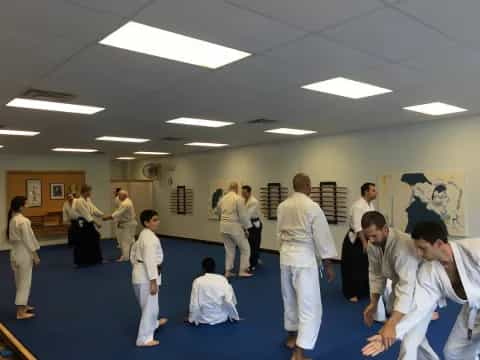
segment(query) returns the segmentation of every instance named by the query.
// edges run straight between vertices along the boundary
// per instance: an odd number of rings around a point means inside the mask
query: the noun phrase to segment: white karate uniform
[[[277,213],[277,234],[280,244],[281,285],[284,308],[284,325],[286,330],[290,332],[297,332],[297,346],[303,349],[314,349],[322,319],[322,306],[319,279],[319,269],[322,259],[333,258],[337,256],[336,248],[325,216],[319,205],[313,202],[306,194],[296,192],[279,205]]]
[[[354,202],[350,209],[349,220],[350,231],[349,232],[349,238],[352,244],[354,243],[357,237],[357,233],[362,231],[361,219],[365,213],[371,211],[375,211],[374,205],[372,202],[368,203],[362,196],[361,198]]]
[[[14,273],[16,288],[16,292],[15,305],[20,306],[27,306],[31,289],[33,260],[33,253],[40,248],[39,244],[31,227],[31,221],[20,213],[18,213],[11,218],[9,225],[9,232],[8,241],[11,246],[10,255],[11,266]]]
[[[195,279],[193,283],[192,288],[189,311],[189,322],[196,325],[203,324],[215,325],[230,320],[239,320],[239,316],[236,308],[237,300],[233,288],[224,276],[207,272],[206,274]]]
[[[130,258],[133,267],[132,272],[132,281],[134,292],[140,306],[142,313],[136,343],[138,347],[153,340],[154,333],[158,326],[158,316],[159,312],[158,293],[154,295],[150,295],[150,280],[156,280],[159,287],[161,284],[161,275],[158,271],[158,266],[163,263],[163,251],[161,245],[160,240],[152,230],[144,228],[141,232],[137,241],[132,247]]]
[[[123,260],[128,260],[131,245],[133,244],[137,225],[135,210],[132,201],[128,198],[120,203],[120,205],[115,212],[113,212],[112,216],[117,225],[116,235],[121,248],[122,256]]]
[[[406,315],[412,310],[414,293],[416,282],[416,276],[420,260],[417,256],[413,241],[408,234],[399,231],[393,228],[389,228],[389,233],[384,250],[370,243],[368,247],[370,292],[373,294],[383,294],[385,290],[387,279],[392,280],[392,292],[390,298],[387,302],[388,312],[397,311]],[[439,359],[426,339],[426,335],[429,319],[422,322],[408,332],[403,339],[400,349],[398,360]]]
[[[74,220],[78,218],[78,214],[76,212],[74,208],[74,204],[77,199],[74,199],[71,206],[67,200],[63,205],[62,213],[63,223],[66,224],[70,224],[72,220]]]
[[[446,307],[446,298],[463,306],[452,329],[444,349],[444,356],[446,360],[474,360],[480,351],[480,238],[474,239],[464,239],[450,242],[457,270],[466,295],[466,299],[460,298],[453,288],[449,277],[443,265],[437,261],[429,261],[422,264],[417,276],[418,282],[415,294],[413,311],[401,320],[396,328],[397,338],[401,339],[413,327],[422,319],[430,321],[431,315],[437,306]],[[467,338],[469,329],[472,333],[471,339]]]
[[[97,208],[93,203],[90,198],[80,197],[74,201],[73,205],[73,209],[75,210],[77,218],[82,217],[88,222],[95,222],[97,217],[103,217],[104,213]]]
[[[244,229],[249,229],[252,225],[246,211],[244,199],[231,190],[220,200],[217,206],[217,211],[220,215],[220,230],[224,243],[226,256],[225,263],[225,271],[233,271],[236,249],[238,245],[240,252],[240,272],[247,271],[249,267],[250,253],[250,247],[247,239],[245,235]]]
[[[252,195],[251,195],[245,204],[247,213],[247,217],[251,220],[252,225],[256,228],[260,228],[262,215],[260,209],[260,204],[258,200]]]

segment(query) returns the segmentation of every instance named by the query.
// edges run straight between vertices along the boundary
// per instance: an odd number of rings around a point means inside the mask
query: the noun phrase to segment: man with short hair
[[[229,187],[227,194],[222,197],[217,206],[216,212],[220,214],[220,231],[224,242],[225,252],[225,277],[235,276],[233,271],[236,249],[238,245],[240,252],[240,262],[239,277],[248,277],[252,276],[249,270],[250,250],[246,234],[252,225],[248,217],[244,201],[238,194],[239,190],[239,186],[237,182],[232,182]]]
[[[328,280],[332,281],[335,276],[332,263],[328,260],[337,256],[336,248],[325,215],[318,205],[309,196],[311,192],[311,182],[309,176],[299,172],[293,179],[293,187],[295,192],[279,205],[277,213],[277,234],[280,246],[281,287],[284,307],[284,325],[288,335],[286,346],[293,350],[292,360],[306,360],[304,350],[312,350],[316,342],[322,319],[322,307],[319,277],[319,267],[323,261]]]
[[[203,324],[215,325],[229,321],[239,321],[239,316],[236,307],[237,302],[235,294],[232,287],[224,276],[215,273],[216,264],[213,258],[207,257],[202,262],[202,267],[204,274],[194,280],[191,295],[188,322],[196,325]]]
[[[250,270],[254,271],[258,265],[261,239],[262,227],[260,205],[259,201],[252,195],[252,188],[248,185],[244,185],[242,188],[242,196],[245,200],[245,205],[247,210],[247,214],[253,226],[249,230],[248,235],[248,239],[251,253],[250,258]]]
[[[121,251],[121,257],[116,261],[121,262],[129,261],[129,254],[131,246],[135,240],[135,235],[137,226],[136,215],[133,203],[129,197],[128,192],[124,190],[120,190],[118,194],[118,198],[120,202],[118,208],[113,212],[111,216],[104,217],[104,220],[113,220],[116,225],[116,229],[117,239],[120,245]]]
[[[362,229],[361,222],[362,217],[366,212],[375,210],[373,203],[377,196],[376,187],[374,183],[367,182],[362,185],[360,189],[361,193],[361,198],[354,202],[350,210],[349,219],[349,224],[350,228],[345,237],[343,242],[341,267],[342,275],[342,287],[344,295],[350,302],[354,303],[358,302],[360,298],[369,296],[368,261],[367,250],[368,242]]]
[[[425,260],[420,267],[417,276],[417,284],[413,310],[396,325],[396,338],[401,339],[413,328],[422,322],[429,321],[437,305],[446,306],[446,298],[463,306],[451,331],[447,342],[444,348],[444,356],[446,360],[474,360],[480,351],[480,239],[476,238],[466,239],[460,239],[453,242],[448,242],[448,233],[444,224],[436,222],[423,222],[416,225],[412,233],[412,237],[419,255]],[[387,349],[390,344],[385,344],[380,334],[369,338],[369,344],[362,350],[365,356],[374,356]]]
[[[385,218],[382,214],[376,211],[372,211],[364,214],[362,218],[362,228],[369,242],[368,250],[369,268],[369,275],[371,299],[364,312],[364,321],[370,328],[376,314],[379,300],[385,289],[387,279],[392,280],[392,291],[387,306],[390,317],[379,332],[383,337],[385,344],[391,344],[395,339],[395,327],[405,315],[411,312],[416,282],[416,274],[420,260],[417,256],[413,241],[409,235],[387,226]],[[400,347],[399,360],[439,359],[425,337],[430,318],[420,322],[406,334]]]

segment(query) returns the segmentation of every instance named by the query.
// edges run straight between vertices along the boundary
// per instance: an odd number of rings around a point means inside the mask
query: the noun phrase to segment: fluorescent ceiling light
[[[118,157],[115,159],[120,160],[134,160],[137,158],[133,157]]]
[[[0,145],[0,148],[4,148],[4,146],[2,145]]]
[[[4,135],[23,136],[35,136],[39,134],[41,132],[31,131],[12,130],[10,130],[0,129],[0,135]]]
[[[138,152],[134,152],[134,154],[141,155],[170,155],[170,153],[166,152],[160,152],[144,151],[136,151]]]
[[[311,134],[316,133],[316,131],[306,130],[297,129],[285,128],[277,128],[279,129],[274,129],[265,131],[265,132],[270,133],[278,134],[293,135],[299,136],[300,135],[307,135]]]
[[[392,90],[387,89],[341,77],[338,77],[327,80],[302,86],[302,88],[315,91],[336,95],[354,99],[358,99],[392,92]]]
[[[211,120],[192,118],[181,117],[181,118],[174,119],[172,120],[166,121],[167,123],[185,125],[198,126],[216,128],[232,125],[235,123],[231,122],[227,122]]]
[[[80,105],[57,102],[38,100],[29,99],[21,98],[16,98],[6,104],[6,106],[13,107],[31,109],[64,112],[69,113],[84,114],[91,115],[99,112],[104,110],[106,108],[92,106]]]
[[[227,144],[216,143],[200,142],[193,142],[191,143],[184,144],[187,146],[206,147],[224,147],[229,145]]]
[[[404,107],[404,109],[425,114],[437,116],[462,112],[469,111],[466,109],[462,108],[451,105],[444,103],[438,102],[429,103],[415,106]]]
[[[99,137],[95,139],[101,141],[121,142],[140,143],[144,143],[150,141],[150,139],[136,138],[121,137],[107,136],[101,136],[103,137]]]
[[[98,152],[98,150],[96,149],[91,149],[73,148],[53,148],[52,151],[61,152],[72,152],[89,153]]]
[[[139,23],[130,21],[100,41],[100,44],[106,45],[177,61],[214,69],[239,60],[252,54],[175,33]]]

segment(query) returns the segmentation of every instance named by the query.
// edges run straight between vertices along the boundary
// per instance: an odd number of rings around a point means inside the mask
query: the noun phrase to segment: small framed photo
[[[42,203],[42,187],[41,180],[39,179],[27,179],[26,182],[26,187],[27,207],[41,207]]]
[[[65,185],[62,183],[54,183],[50,184],[50,199],[53,200],[63,200],[65,197]]]

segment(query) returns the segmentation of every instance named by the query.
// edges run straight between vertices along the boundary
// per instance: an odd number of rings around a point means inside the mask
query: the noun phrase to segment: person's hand
[[[363,314],[364,318],[364,323],[369,327],[373,326],[374,316],[377,310],[377,305],[371,302],[365,309]]]
[[[370,356],[374,357],[378,355],[386,350],[383,344],[383,341],[382,336],[377,334],[367,339],[368,342],[369,343],[362,348],[362,352],[363,356]]]
[[[40,259],[37,253],[35,251],[33,254],[33,262],[36,267],[38,267],[40,264]]]
[[[383,344],[386,350],[387,350],[393,345],[396,340],[396,332],[395,325],[387,321],[383,327],[379,332],[383,339]]]
[[[363,253],[366,254],[367,254],[368,244],[368,242],[364,242],[366,243],[362,243]]]
[[[325,264],[325,270],[327,281],[330,283],[334,281],[336,276],[334,268],[331,262],[329,262]]]
[[[150,293],[152,296],[157,294],[158,290],[158,286],[156,280],[154,280],[150,282]]]

